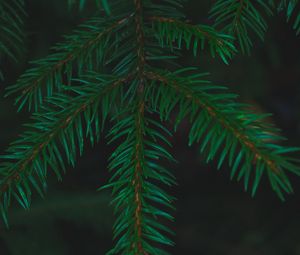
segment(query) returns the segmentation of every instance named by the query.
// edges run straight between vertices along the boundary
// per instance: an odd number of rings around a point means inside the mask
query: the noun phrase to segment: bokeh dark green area
[[[176,246],[170,249],[170,254],[209,255],[300,255],[300,178],[293,177],[295,195],[288,197],[285,203],[280,202],[272,192],[266,179],[262,181],[258,194],[253,200],[236,181],[230,182],[228,171],[225,167],[218,173],[214,162],[206,165],[199,154],[197,146],[190,147],[186,146],[188,123],[183,123],[173,138],[173,154],[180,163],[169,166],[178,178],[178,186],[171,191],[177,199],[174,225]],[[34,195],[32,209],[28,212],[18,207],[11,209],[10,218],[11,228],[7,231],[1,224],[0,235],[0,255],[89,255],[104,254],[112,245],[113,210],[111,206],[109,192],[95,192],[109,177],[106,167],[108,158],[114,147],[105,145],[104,136],[102,140],[94,149],[87,143],[85,155],[78,160],[78,166],[74,169],[69,169],[62,183],[57,182],[54,174],[49,173],[49,183],[48,194],[44,200]],[[214,83],[228,86],[232,91],[241,95],[240,101],[254,104],[256,111],[269,112],[275,114],[268,120],[277,124],[288,139],[288,145],[300,145],[300,38],[296,37],[291,24],[287,24],[283,15],[267,18],[270,25],[264,44],[257,40],[251,56],[236,56],[228,67],[216,59],[211,59],[205,51],[196,59],[185,51],[181,60],[184,65],[200,65],[202,70],[211,73],[211,78]],[[2,154],[10,142],[23,130],[22,123],[25,123],[29,115],[25,113],[16,113],[13,98],[3,99],[4,88],[14,82],[26,67],[28,60],[36,59],[45,56],[49,51],[49,47],[62,39],[62,35],[69,32],[79,23],[95,11],[92,5],[81,14],[75,11],[67,11],[67,0],[29,0],[28,4],[27,37],[27,53],[18,65],[9,62],[5,63],[6,81],[1,85],[0,116],[0,145]],[[195,22],[210,23],[207,13],[213,1],[189,0],[186,8],[189,18]]]

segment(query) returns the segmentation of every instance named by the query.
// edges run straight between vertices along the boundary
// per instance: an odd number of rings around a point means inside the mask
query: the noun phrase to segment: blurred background
[[[243,190],[242,184],[229,180],[229,171],[225,166],[218,172],[214,163],[205,164],[197,146],[187,147],[188,126],[183,124],[173,138],[173,155],[180,162],[169,166],[178,179],[178,186],[171,191],[178,200],[176,201],[175,222],[171,225],[176,234],[174,238],[176,245],[168,250],[171,254],[210,255],[300,255],[300,178],[291,177],[295,188],[295,195],[287,197],[286,202],[281,202],[271,190],[267,180],[263,179],[258,193],[254,199]],[[68,170],[62,183],[58,182],[53,174],[49,174],[49,186],[46,200],[34,196],[32,208],[28,212],[17,207],[10,210],[10,231],[1,226],[0,233],[0,255],[88,255],[105,254],[112,246],[112,227],[114,220],[109,193],[95,191],[108,180],[107,159],[114,148],[105,145],[105,136],[100,142],[96,147],[87,146],[84,156],[78,159],[77,168]],[[264,44],[257,39],[251,56],[236,56],[228,67],[217,59],[213,59],[205,52],[195,59],[186,51],[182,60],[185,65],[199,65],[203,71],[211,73],[211,78],[216,84],[229,86],[232,92],[240,94],[239,101],[253,104],[258,111],[274,113],[271,120],[282,129],[282,134],[288,138],[288,145],[300,145],[300,40],[282,14],[268,18],[269,27]],[[18,76],[26,69],[28,61],[46,56],[50,47],[94,11],[92,6],[82,13],[67,10],[67,1],[57,0],[28,0],[27,39],[27,52],[20,64],[5,63],[6,81],[0,85],[0,147],[2,153],[24,128],[22,124],[28,120],[29,115],[22,112],[17,114],[13,99],[3,97],[5,87],[15,82]],[[205,1],[189,0],[186,8],[189,18],[195,22],[210,23],[207,13],[213,1]]]

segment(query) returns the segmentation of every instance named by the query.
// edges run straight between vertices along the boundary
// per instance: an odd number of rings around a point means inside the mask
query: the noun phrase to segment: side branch
[[[116,99],[116,90],[129,78],[116,78],[104,76],[101,79],[102,85],[94,84],[78,87],[68,87],[69,90],[77,94],[75,98],[63,95],[58,95],[49,99],[48,107],[39,113],[34,114],[34,123],[29,125],[32,131],[28,131],[7,150],[7,155],[0,157],[8,162],[2,162],[0,166],[0,194],[2,201],[1,207],[5,214],[11,202],[6,199],[8,195],[14,195],[23,207],[28,208],[31,193],[28,184],[30,183],[36,188],[39,193],[43,193],[37,183],[36,178],[44,186],[46,185],[45,181],[48,168],[51,168],[55,172],[59,179],[61,179],[60,171],[65,170],[63,155],[64,154],[70,164],[74,165],[78,146],[82,154],[84,126],[87,126],[86,134],[90,136],[91,142],[94,142],[94,133],[99,140],[99,122],[99,110],[97,106],[101,103],[101,99],[105,99],[102,108],[102,117],[103,121],[109,111],[111,106]],[[61,142],[62,150],[58,146],[58,140]]]
[[[263,10],[267,15],[271,15],[273,12],[270,5],[267,1],[237,0],[218,0],[213,6],[211,10],[211,15],[215,20],[215,26],[221,28],[225,32],[237,38],[240,47],[243,54],[244,53],[249,54],[251,49],[253,45],[251,35],[251,31],[255,34],[262,40],[264,40],[264,36],[267,29],[267,24],[262,14]]]
[[[272,187],[282,199],[281,189],[289,193],[293,191],[288,179],[285,174],[285,170],[295,173],[299,176],[300,170],[293,162],[297,160],[281,155],[287,152],[298,150],[294,148],[285,148],[271,142],[283,139],[276,134],[276,130],[269,125],[261,121],[262,116],[249,112],[240,109],[241,105],[235,103],[231,100],[236,95],[228,94],[209,94],[209,90],[214,90],[218,87],[204,85],[196,74],[189,77],[180,77],[175,74],[158,72],[147,72],[146,77],[151,80],[158,82],[166,87],[161,90],[161,96],[167,98],[172,95],[172,108],[177,103],[181,106],[178,115],[179,120],[188,115],[190,116],[193,121],[190,137],[190,142],[199,141],[200,137],[205,136],[201,151],[205,148],[207,144],[211,143],[208,160],[212,159],[217,153],[223,143],[223,149],[220,154],[219,168],[227,154],[229,155],[230,165],[232,169],[231,177],[233,177],[244,158],[244,163],[239,173],[238,178],[245,177],[245,190],[249,185],[250,169],[254,166],[256,171],[252,191],[254,195],[262,174],[265,170],[269,176]],[[236,147],[239,143],[240,148]],[[167,112],[171,112],[168,108]]]
[[[69,82],[72,78],[73,73],[72,69],[76,67],[78,68],[77,72],[80,73],[85,70],[86,66],[92,63],[97,65],[103,61],[106,53],[103,51],[103,47],[107,45],[111,39],[111,33],[116,30],[120,30],[128,21],[130,16],[118,20],[114,20],[109,23],[101,19],[93,19],[85,24],[80,26],[79,30],[75,31],[74,35],[66,37],[66,42],[59,44],[53,48],[54,52],[47,57],[34,63],[34,67],[26,71],[17,82],[15,85],[8,87],[7,96],[13,94],[20,93],[16,101],[19,105],[19,111],[27,102],[29,105],[29,109],[33,107],[36,111],[43,102],[43,91],[47,92],[45,96],[50,96],[64,84],[66,79]]]
[[[187,49],[192,49],[194,54],[197,55],[199,50],[203,50],[207,42],[211,53],[214,58],[217,55],[219,55],[225,63],[228,63],[228,59],[232,58],[236,51],[233,42],[233,37],[227,35],[223,33],[218,32],[213,28],[209,26],[203,25],[195,25],[179,20],[171,18],[161,17],[155,16],[149,18],[155,30],[157,30],[157,36],[159,40],[162,45],[166,44],[172,48],[176,45],[173,44],[177,41],[177,45],[180,49],[182,46],[182,41],[184,41]]]
[[[241,126],[236,123],[232,124],[232,120],[228,119],[228,116],[224,116],[224,114],[218,109],[213,105],[209,104],[210,103],[202,99],[196,96],[195,97],[195,92],[187,87],[184,87],[176,82],[175,80],[170,80],[170,78],[161,75],[156,73],[147,72],[147,77],[152,80],[156,80],[161,82],[161,83],[166,85],[171,86],[179,93],[183,95],[188,99],[196,103],[198,106],[207,111],[207,112],[212,118],[216,118],[221,125],[227,130],[233,133],[235,137],[239,140],[241,144],[248,148],[255,155],[254,159],[260,159],[264,160],[273,171],[277,174],[279,174],[279,171],[274,161],[269,158],[258,148],[256,146],[254,142],[250,140],[250,138],[242,132],[243,128],[236,128],[236,126]]]

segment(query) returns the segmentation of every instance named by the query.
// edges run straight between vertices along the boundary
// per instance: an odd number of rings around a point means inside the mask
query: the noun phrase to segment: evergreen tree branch
[[[211,10],[211,15],[215,20],[215,27],[222,27],[225,32],[237,38],[239,45],[243,54],[250,54],[250,51],[253,45],[250,33],[251,30],[255,34],[262,40],[264,40],[264,35],[267,29],[267,25],[263,16],[262,11],[271,16],[272,11],[268,3],[262,0],[218,0],[214,5]]]
[[[171,50],[174,46],[174,43],[177,42],[176,46],[180,49],[182,48],[182,42],[184,41],[187,49],[192,49],[195,56],[198,54],[199,49],[203,50],[207,42],[212,56],[219,55],[226,64],[228,64],[228,59],[232,58],[232,56],[236,51],[235,47],[233,43],[233,37],[227,35],[222,33],[217,32],[214,28],[204,25],[195,25],[175,19],[171,18],[161,17],[155,16],[157,17],[150,17],[155,34],[158,38],[161,47],[165,47],[166,44]]]
[[[163,121],[175,118],[175,131],[185,118],[192,122],[188,137],[190,144],[198,143],[207,161],[217,158],[218,170],[228,157],[231,178],[243,179],[246,191],[252,184],[252,195],[255,194],[263,175],[267,175],[272,187],[280,198],[284,200],[284,192],[292,193],[292,187],[287,174],[292,173],[300,175],[300,160],[284,154],[298,152],[300,148],[282,147],[278,129],[264,119],[268,114],[256,114],[248,105],[236,103],[236,95],[223,92],[226,88],[212,85],[194,68],[178,69],[179,49],[192,49],[195,56],[206,47],[213,57],[218,56],[226,63],[237,52],[233,41],[236,37],[242,52],[249,53],[252,46],[252,32],[263,40],[267,27],[263,14],[272,14],[271,8],[280,3],[279,8],[286,8],[288,21],[297,12],[298,0],[216,0],[211,12],[216,19],[215,27],[222,27],[222,33],[213,27],[188,23],[183,11],[184,0],[127,0],[67,0],[69,7],[78,6],[81,11],[86,5],[97,6],[98,16],[81,25],[66,41],[54,47],[52,53],[43,59],[33,62],[33,66],[14,85],[9,87],[6,95],[17,94],[18,111],[27,106],[35,111],[27,131],[9,147],[5,155],[0,157],[4,162],[0,163],[0,210],[7,225],[7,211],[14,200],[26,209],[30,208],[32,189],[44,196],[48,171],[52,170],[60,181],[68,163],[74,167],[77,156],[82,154],[86,138],[93,144],[99,139],[108,115],[114,124],[109,133],[109,144],[119,142],[109,160],[109,169],[112,174],[107,185],[102,188],[112,188],[113,202],[117,218],[113,228],[114,248],[107,254],[142,255],[166,255],[163,246],[174,244],[168,237],[173,232],[163,224],[166,220],[174,220],[170,213],[174,199],[162,187],[176,184],[173,174],[161,165],[161,161],[175,161],[168,151],[170,132],[152,117],[157,113]],[[0,58],[4,53],[12,58],[17,57],[15,46],[20,43],[22,8],[17,12],[9,7],[18,3],[23,4],[23,0],[11,0],[12,5],[8,5],[8,0],[0,1],[0,23]],[[300,18],[296,17],[294,25],[296,32],[300,31]],[[156,66],[176,70],[175,72],[151,68],[154,61]],[[109,75],[96,74],[103,69],[109,70]]]
[[[285,153],[298,150],[298,148],[286,148],[276,143],[284,138],[277,135],[277,130],[269,124],[263,122],[262,119],[266,115],[261,115],[245,110],[245,105],[237,104],[233,100],[237,95],[221,93],[215,95],[212,91],[220,89],[220,87],[210,85],[202,78],[203,74],[192,74],[184,78],[187,70],[181,70],[175,73],[161,72],[148,72],[146,76],[148,79],[166,86],[156,91],[159,95],[154,99],[150,100],[153,108],[160,112],[163,117],[168,119],[171,111],[179,104],[179,111],[177,120],[177,124],[185,117],[189,116],[192,122],[192,125],[189,137],[190,144],[197,142],[204,136],[201,148],[201,153],[210,144],[207,160],[213,159],[220,151],[218,168],[221,166],[226,156],[229,156],[229,164],[232,168],[231,175],[232,179],[239,168],[238,181],[244,176],[244,181],[245,189],[247,190],[250,182],[251,168],[255,170],[253,174],[254,178],[252,190],[254,196],[263,173],[267,173],[272,187],[283,200],[282,190],[288,193],[292,193],[292,188],[286,172],[290,172],[300,175],[300,168],[294,163],[298,160],[282,155]],[[153,91],[148,93],[148,97],[152,99]]]
[[[27,103],[30,111],[33,107],[35,112],[43,102],[44,97],[52,95],[55,91],[59,91],[62,85],[67,81],[71,81],[75,67],[78,74],[82,73],[87,69],[91,71],[93,68],[100,68],[106,56],[111,53],[109,48],[112,44],[116,49],[118,40],[111,34],[120,31],[128,21],[130,17],[126,14],[125,16],[112,18],[108,20],[101,18],[95,18],[80,26],[79,30],[75,31],[73,35],[66,37],[66,42],[59,44],[53,48],[54,52],[44,59],[33,62],[34,66],[22,75],[15,85],[8,87],[8,91],[6,95],[18,94],[16,102],[19,106],[18,110],[21,110]]]
[[[11,202],[11,196],[14,196],[17,200],[24,208],[28,209],[30,205],[31,190],[30,184],[42,195],[42,187],[46,187],[46,177],[48,168],[52,169],[61,181],[61,170],[65,171],[65,160],[74,166],[78,147],[81,155],[84,143],[84,132],[89,137],[92,144],[99,139],[101,127],[99,104],[102,108],[102,126],[110,110],[120,93],[120,85],[127,81],[128,77],[124,78],[120,78],[101,75],[97,75],[95,82],[82,80],[85,86],[71,87],[66,88],[68,92],[74,94],[68,96],[61,94],[49,98],[48,102],[48,106],[33,115],[34,122],[29,125],[30,130],[24,133],[21,138],[12,144],[7,151],[7,154],[0,158],[8,161],[0,164],[0,191],[1,201],[0,208],[4,219],[7,223],[6,214]],[[95,77],[95,75],[86,76],[87,80]]]
[[[11,59],[17,62],[17,60],[22,54],[24,50],[23,44],[24,40],[23,25],[25,13],[24,8],[24,4],[23,0],[2,0],[0,3],[0,61],[2,62],[4,56],[8,56]],[[3,79],[3,75],[0,68],[0,79]]]

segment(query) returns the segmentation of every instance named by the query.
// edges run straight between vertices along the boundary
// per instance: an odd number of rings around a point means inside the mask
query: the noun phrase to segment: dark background
[[[216,171],[216,164],[212,163],[206,165],[198,152],[198,146],[187,147],[188,126],[183,124],[173,139],[173,155],[180,163],[169,166],[178,178],[178,185],[172,192],[178,199],[176,203],[175,221],[173,227],[176,232],[174,239],[176,246],[170,249],[171,254],[208,255],[300,255],[300,179],[292,177],[296,195],[288,197],[283,204],[270,189],[268,182],[264,179],[255,198],[251,198],[250,194],[243,191],[242,184],[229,181],[229,170],[224,167],[220,171]],[[1,224],[0,235],[0,255],[84,255],[105,254],[112,245],[111,239],[113,216],[109,192],[95,192],[108,179],[107,168],[107,160],[113,148],[105,145],[105,137],[96,147],[87,146],[83,157],[78,160],[78,166],[74,169],[69,169],[62,183],[57,182],[54,175],[50,173],[48,194],[45,200],[35,196],[32,207],[28,213],[19,207],[11,209],[10,214],[11,229],[7,232]],[[231,91],[241,95],[240,101],[254,104],[258,111],[274,113],[270,120],[276,123],[281,128],[284,135],[289,138],[288,145],[300,145],[300,123],[299,119],[300,109],[300,39],[286,22],[284,15],[278,15],[268,18],[270,26],[264,43],[257,40],[251,56],[236,56],[228,67],[217,59],[213,59],[205,52],[195,59],[188,53],[184,54],[183,61],[186,65],[200,65],[202,70],[210,72],[212,80],[217,84],[229,86]],[[25,70],[27,61],[47,55],[50,46],[62,39],[62,35],[71,31],[85,16],[93,12],[93,8],[87,8],[83,14],[68,11],[62,0],[42,1],[33,0],[28,1],[27,42],[28,49],[23,60],[17,65],[5,62],[6,80],[1,86],[0,115],[0,145],[2,154],[10,142],[24,129],[22,125],[29,117],[24,113],[16,113],[13,98],[3,98],[4,90],[7,85],[14,83],[18,76]],[[196,1],[190,1],[186,8],[189,18],[195,22],[209,23],[207,14],[212,1]]]

